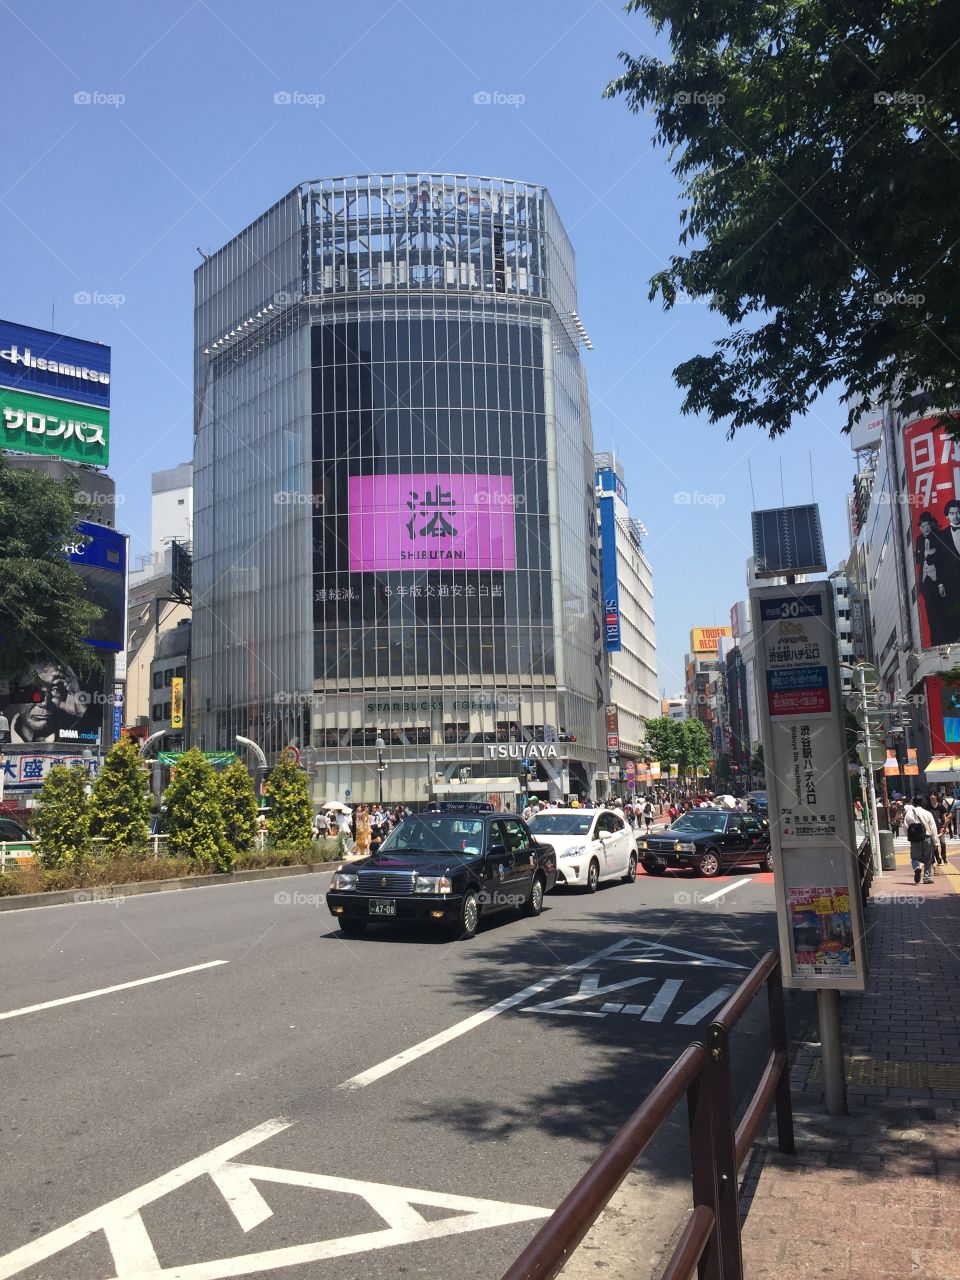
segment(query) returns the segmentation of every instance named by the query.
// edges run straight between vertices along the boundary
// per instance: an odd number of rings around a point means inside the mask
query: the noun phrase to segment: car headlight
[[[444,895],[452,893],[452,882],[448,876],[422,876],[418,875],[415,880],[414,887],[414,894]]]
[[[639,842],[640,844],[640,848],[644,850],[649,850],[649,845],[647,840],[643,840]]]
[[[358,886],[358,875],[355,873],[340,871],[334,873],[331,883],[331,891],[349,891],[356,890]]]
[[[560,858],[566,858],[583,855],[584,850],[584,846],[577,846],[563,850],[560,854]]]
[[[692,842],[683,842],[677,841],[674,847],[676,852],[696,852],[696,845]]]

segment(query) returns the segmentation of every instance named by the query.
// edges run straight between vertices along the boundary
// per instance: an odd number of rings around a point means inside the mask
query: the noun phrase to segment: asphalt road
[[[771,876],[747,873],[707,882],[681,876],[605,886],[594,896],[555,891],[538,920],[494,916],[472,941],[454,943],[385,925],[356,940],[344,940],[322,901],[328,874],[7,913],[0,917],[0,1072],[0,1164],[6,1172],[0,1206],[0,1275],[82,1280],[157,1275],[185,1280],[264,1274],[281,1277],[498,1277],[665,1069],[775,938]],[[638,1251],[651,1271],[666,1229],[678,1221],[688,1201],[685,1118],[680,1112],[641,1166],[652,1210]],[[734,1074],[740,1093],[751,1091],[765,1047],[763,1007],[755,1008],[737,1036]]]

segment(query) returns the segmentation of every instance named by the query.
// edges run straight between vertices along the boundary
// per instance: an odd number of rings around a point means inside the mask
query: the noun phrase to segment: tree
[[[91,835],[102,838],[105,851],[112,853],[143,847],[147,841],[150,806],[148,787],[147,767],[139,756],[137,745],[131,738],[124,736],[111,748],[94,783],[90,806]]]
[[[284,752],[271,772],[265,791],[272,804],[267,816],[268,832],[271,844],[277,847],[296,849],[310,848],[312,841],[312,806],[305,772],[297,766],[289,753]]]
[[[651,280],[651,292],[669,309],[679,300],[704,299],[732,328],[709,355],[697,355],[675,368],[673,377],[686,392],[682,411],[728,421],[730,434],[751,423],[779,435],[833,383],[842,385],[849,423],[873,402],[893,398],[898,388],[924,390],[939,409],[955,404],[960,373],[960,310],[956,305],[960,232],[960,170],[954,162],[960,137],[960,56],[954,6],[921,0],[775,0],[763,5],[751,0],[630,0],[627,9],[645,14],[670,37],[670,60],[621,53],[625,71],[607,87],[606,96],[625,95],[631,111],[653,111],[655,141],[670,150],[674,174],[685,188],[680,243],[687,251]]]
[[[257,803],[251,777],[247,769],[240,760],[235,760],[218,778],[219,799],[226,843],[235,853],[247,852],[252,846],[257,832]]]
[[[709,736],[703,724],[697,718],[676,722],[678,729],[677,761],[682,776],[690,769],[704,769],[709,766],[712,754],[712,750]]]
[[[46,869],[65,867],[80,869],[89,853],[90,816],[86,787],[88,780],[88,773],[80,764],[70,767],[55,765],[49,771],[43,783],[34,812],[34,827],[39,841],[36,854],[37,860]]]
[[[220,801],[220,787],[213,767],[198,748],[192,748],[180,757],[169,786],[164,794],[166,809],[166,825],[171,851],[186,855],[202,866],[217,872],[228,871],[232,868],[232,852],[228,849]]]
[[[679,722],[672,720],[668,717],[645,719],[646,745],[650,749],[652,760],[660,762],[664,768],[677,762],[677,750],[678,740],[677,727]]]
[[[73,479],[57,480],[40,471],[12,468],[0,451],[0,679],[24,678],[38,657],[51,658],[85,673],[101,666],[95,650],[83,642],[104,610],[86,600],[82,581],[62,552],[65,545],[78,541],[77,524],[83,513],[78,498],[79,482]]]

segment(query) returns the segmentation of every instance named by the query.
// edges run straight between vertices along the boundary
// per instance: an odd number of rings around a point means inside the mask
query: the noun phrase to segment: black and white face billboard
[[[857,841],[848,776],[843,707],[831,585],[824,580],[793,585],[756,588],[751,591],[754,633],[758,638],[757,660],[759,708],[769,802],[770,832],[775,861],[775,883],[784,984],[791,988],[861,990],[866,986],[867,964],[857,858]]]

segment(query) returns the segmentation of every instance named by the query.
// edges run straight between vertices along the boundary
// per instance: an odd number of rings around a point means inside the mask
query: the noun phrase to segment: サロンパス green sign
[[[35,454],[60,457],[99,466],[107,466],[109,458],[109,409],[33,394],[0,387],[0,447]]]

